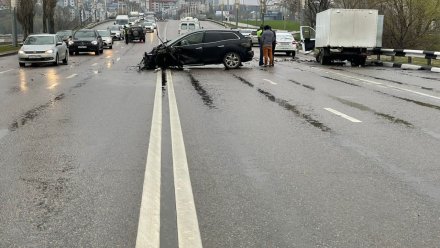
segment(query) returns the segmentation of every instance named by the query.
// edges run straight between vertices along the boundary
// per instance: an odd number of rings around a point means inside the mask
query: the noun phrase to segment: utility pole
[[[235,0],[236,15],[236,27],[238,30],[238,26],[239,12],[238,14],[239,8],[239,0]]]
[[[17,39],[18,41],[17,32],[17,20],[16,13],[17,1],[15,0],[11,0],[11,7],[12,13],[11,11],[12,17],[12,44],[13,46],[17,46]]]

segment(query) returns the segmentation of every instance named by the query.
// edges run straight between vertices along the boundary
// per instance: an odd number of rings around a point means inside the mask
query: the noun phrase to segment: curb
[[[8,52],[0,53],[0,57],[3,57],[15,55],[19,52],[17,51],[12,51]]]
[[[440,73],[440,67],[422,66],[410,64],[404,64],[388,62],[377,62],[378,65],[381,65],[386,67],[399,68],[406,70],[423,70]]]

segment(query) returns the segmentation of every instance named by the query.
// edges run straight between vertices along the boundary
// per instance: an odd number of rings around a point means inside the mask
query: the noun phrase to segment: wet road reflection
[[[47,77],[47,81],[48,87],[46,88],[51,90],[55,88],[59,85],[59,76],[57,74],[55,69],[52,68],[48,70]]]
[[[19,69],[19,88],[21,92],[24,92],[28,90],[28,86],[26,74],[25,70],[21,69],[20,71]]]

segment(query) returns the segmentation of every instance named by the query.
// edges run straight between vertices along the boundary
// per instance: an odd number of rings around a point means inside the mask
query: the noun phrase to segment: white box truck
[[[380,47],[382,33],[383,17],[378,15],[378,10],[368,9],[329,9],[317,14],[316,21],[315,48],[319,50],[317,57],[317,61],[322,64],[328,64],[335,60],[348,60],[354,65],[364,65],[366,60],[368,48]]]

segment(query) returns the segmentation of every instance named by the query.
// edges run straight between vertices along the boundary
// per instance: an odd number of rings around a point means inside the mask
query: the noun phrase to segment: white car
[[[294,38],[292,34],[287,32],[276,32],[276,41],[275,52],[284,52],[288,55],[292,55],[292,57],[295,57],[297,49],[297,43]]]
[[[113,43],[113,38],[112,38],[110,30],[97,30],[102,39],[103,45],[105,47],[112,49]]]
[[[24,42],[18,53],[19,66],[24,67],[26,63],[30,64],[37,63],[51,63],[56,66],[58,65],[60,60],[62,60],[63,64],[68,64],[69,55],[69,51],[66,44],[63,41],[61,37],[55,34],[37,34],[33,35],[29,35]]]

